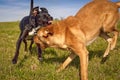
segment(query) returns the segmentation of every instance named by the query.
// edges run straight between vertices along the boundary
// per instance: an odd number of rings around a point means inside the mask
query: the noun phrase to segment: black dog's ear
[[[47,38],[48,37],[53,35],[53,32],[48,29],[46,29],[45,31],[44,29],[43,37]]]
[[[41,7],[40,10],[43,12],[48,13],[48,11],[45,7]]]

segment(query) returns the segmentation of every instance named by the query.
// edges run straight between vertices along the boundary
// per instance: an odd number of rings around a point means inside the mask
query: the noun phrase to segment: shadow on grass
[[[65,61],[69,54],[67,55],[58,56],[59,51],[58,53],[54,48],[49,49],[48,47],[48,49],[43,51],[42,54],[43,58],[43,62],[50,63],[60,63],[61,64]],[[38,55],[36,46],[35,45],[32,49],[32,53],[29,53],[29,56],[27,56],[25,55],[24,57],[19,63],[18,67],[22,67],[24,62],[26,61],[24,60],[26,60],[32,56],[37,56]],[[101,60],[104,52],[104,50],[93,51],[89,50],[89,62],[92,58],[96,57],[101,58]],[[75,66],[73,67],[79,68],[79,57],[77,56],[70,64],[70,66]],[[55,57],[44,58],[45,55],[49,55],[50,54],[53,56]]]
[[[23,59],[19,62],[17,66],[20,68],[22,68],[24,65],[24,63],[30,56],[25,55]]]
[[[95,57],[102,58],[104,51],[105,50],[99,50],[95,51],[89,51],[89,60],[90,60]]]
[[[24,61],[25,63],[27,59],[30,58],[32,57],[30,56],[36,56],[37,54],[37,48],[36,47],[32,47],[32,54],[28,49],[26,53],[30,55],[24,55],[24,56],[20,61],[18,58],[19,62],[17,66],[20,68],[22,68],[24,65]],[[21,55],[23,54],[18,54]]]
[[[60,56],[60,57],[54,55],[58,53],[54,51],[53,51],[54,54],[52,54],[56,57],[51,57],[46,59],[45,57],[43,60],[44,62],[49,63],[58,63],[62,64],[66,59],[68,56],[69,55],[64,56]],[[96,57],[101,58],[102,61],[102,55],[103,57],[104,50],[100,50],[98,51],[89,51],[90,55],[89,53],[89,62],[92,58]],[[78,70],[79,66],[79,57],[78,56],[68,65],[76,67]],[[51,51],[51,53],[52,53],[52,52]],[[45,52],[45,54],[46,54],[46,53]]]

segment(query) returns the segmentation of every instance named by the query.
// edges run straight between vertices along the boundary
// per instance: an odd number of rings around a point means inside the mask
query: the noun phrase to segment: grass
[[[18,63],[15,65],[13,65],[11,61],[14,55],[16,42],[20,32],[19,31],[19,26],[18,28],[19,22],[0,22],[0,80],[79,80],[79,59],[78,57],[64,70],[58,73],[55,72],[55,71],[59,66],[65,60],[69,54],[69,51],[59,50],[61,49],[47,48],[43,53],[43,60],[44,61],[40,62],[37,60],[37,56],[36,45],[33,45],[33,50],[32,48],[33,53],[31,55],[29,52],[25,53],[24,50],[24,44],[22,43],[20,51],[20,54],[18,59]],[[89,46],[87,47],[90,53],[89,55],[89,59],[88,74],[89,80],[120,80],[120,38],[119,36],[116,48],[114,50],[110,51],[110,55],[107,61],[103,64],[100,63],[102,56],[107,45],[105,41],[101,38],[99,38],[93,43]],[[118,26],[120,31],[120,23]]]

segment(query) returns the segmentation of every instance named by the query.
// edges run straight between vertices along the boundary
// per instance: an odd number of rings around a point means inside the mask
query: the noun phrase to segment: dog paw
[[[60,71],[61,70],[57,69],[56,72],[59,73]]]
[[[15,60],[14,58],[12,61],[13,64],[16,64],[17,62],[16,58]]]
[[[43,58],[41,57],[37,59],[41,62],[43,61]]]
[[[100,63],[103,64],[106,62],[109,57],[110,56],[105,56],[107,57],[103,57]]]

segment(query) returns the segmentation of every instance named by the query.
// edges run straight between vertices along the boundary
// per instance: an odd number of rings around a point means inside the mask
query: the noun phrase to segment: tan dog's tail
[[[120,8],[120,1],[115,3],[117,4],[116,5]]]

